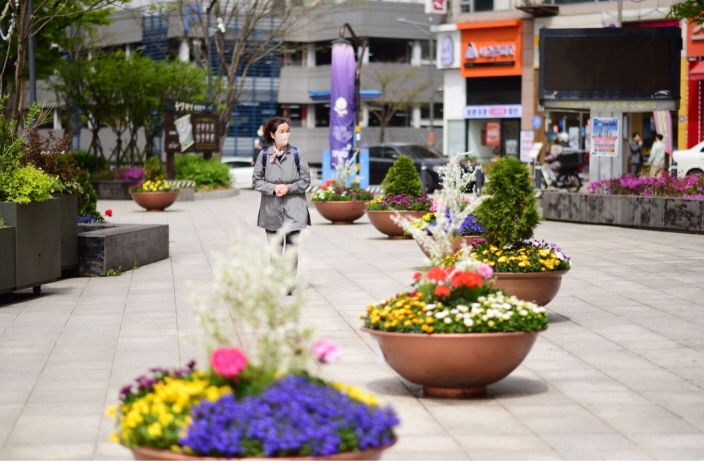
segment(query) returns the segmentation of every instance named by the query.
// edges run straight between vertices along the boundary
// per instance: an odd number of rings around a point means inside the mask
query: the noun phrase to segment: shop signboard
[[[534,131],[530,130],[524,130],[520,132],[520,159],[522,162],[529,163],[533,161],[533,159],[531,156],[531,152],[534,142]]]
[[[616,157],[618,154],[618,137],[620,126],[620,118],[595,118],[592,119],[592,144],[590,154],[594,156]]]
[[[461,67],[460,72],[461,76],[466,78],[477,77],[509,76],[520,76],[522,72],[522,20],[504,20],[496,21],[458,24],[457,28],[461,31]]]
[[[522,107],[519,103],[515,105],[479,105],[465,106],[463,111],[465,119],[512,118],[520,118],[522,115]]]

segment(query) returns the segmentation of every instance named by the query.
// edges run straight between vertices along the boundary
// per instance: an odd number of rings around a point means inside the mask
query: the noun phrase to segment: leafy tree
[[[690,23],[700,25],[704,24],[704,0],[687,0],[683,2],[671,5],[671,6],[666,17],[682,20],[686,20]]]
[[[384,142],[385,136],[385,130],[391,120],[397,112],[408,109],[413,103],[418,94],[428,87],[428,83],[422,81],[412,84],[414,80],[417,80],[418,69],[398,68],[392,68],[388,69],[380,70],[370,74],[372,80],[378,84],[383,96],[375,100],[369,101],[370,113],[379,121],[380,129],[379,142]]]
[[[531,182],[530,173],[525,165],[515,157],[503,157],[496,161],[491,171],[489,179],[482,192],[489,195],[474,212],[475,216],[486,232],[482,235],[489,244],[501,247],[514,244],[522,240],[532,238],[534,230],[540,221],[535,196],[535,191]]]
[[[12,34],[8,43],[3,45],[4,58],[3,62],[1,95],[6,95],[8,77],[14,66],[14,99],[11,105],[11,120],[20,121],[23,104],[23,84],[27,64],[29,39],[35,36],[36,61],[38,65],[37,79],[47,76],[61,55],[53,45],[69,47],[71,42],[77,38],[65,33],[67,29],[78,24],[105,24],[110,11],[108,6],[122,4],[126,0],[34,0],[34,12],[29,12],[29,1],[6,1],[12,15],[5,16],[5,24],[1,24],[5,31],[12,27]],[[15,133],[19,127],[15,125]]]
[[[334,0],[317,0],[286,2],[278,0],[220,0],[214,3],[211,15],[211,33],[206,35],[207,15],[204,7],[202,12],[196,14],[189,1],[179,0],[179,13],[192,19],[188,33],[198,45],[194,50],[194,58],[203,68],[209,68],[207,61],[207,40],[201,40],[211,34],[212,48],[212,61],[219,63],[215,77],[222,78],[222,85],[213,84],[214,100],[218,108],[219,120],[222,134],[227,132],[233,121],[232,113],[243,93],[252,82],[246,77],[257,77],[253,73],[253,68],[262,61],[268,58],[279,58],[285,45],[284,40],[301,30],[311,30],[333,12],[339,13],[343,9],[355,8],[361,2],[354,1],[338,2]],[[226,136],[220,136],[220,147],[215,151],[220,152]],[[220,22],[226,30],[225,34],[219,32],[217,26]]]
[[[388,171],[382,183],[382,187],[387,194],[392,194],[396,195],[403,194],[408,194],[416,196],[420,196],[423,188],[420,176],[412,160],[408,157],[401,154]]]

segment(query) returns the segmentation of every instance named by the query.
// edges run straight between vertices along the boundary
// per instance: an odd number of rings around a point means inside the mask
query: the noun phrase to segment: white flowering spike
[[[469,183],[474,179],[475,172],[465,173],[460,164],[460,158],[463,154],[452,155],[442,178],[443,188],[436,196],[437,209],[435,213],[436,221],[435,225],[424,229],[420,229],[412,224],[412,220],[396,214],[390,218],[415,239],[428,253],[431,264],[437,265],[447,256],[454,254],[454,234],[458,232],[464,222],[488,196],[477,197],[476,194],[472,194],[467,201],[464,191]]]

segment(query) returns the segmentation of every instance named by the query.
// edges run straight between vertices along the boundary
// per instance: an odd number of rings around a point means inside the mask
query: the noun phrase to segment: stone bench
[[[97,223],[95,224],[78,224],[78,266],[77,270],[79,276],[105,276],[108,270],[127,270],[169,258],[169,225],[125,224],[109,224]]]

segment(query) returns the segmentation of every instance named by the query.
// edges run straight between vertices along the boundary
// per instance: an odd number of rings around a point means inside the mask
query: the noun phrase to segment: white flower
[[[522,316],[526,316],[528,315],[528,311],[525,309],[521,309],[519,312],[520,315]]]
[[[445,324],[450,324],[452,323],[452,319],[448,317],[449,318],[445,318],[444,321]]]
[[[457,310],[464,313],[468,312],[469,308],[465,305],[457,305]]]
[[[430,311],[434,309],[436,306],[436,304],[430,303],[429,304],[425,304],[427,305],[423,308],[427,311]]]
[[[474,321],[470,318],[465,318],[463,323],[464,323],[465,326],[470,327],[474,325]]]

